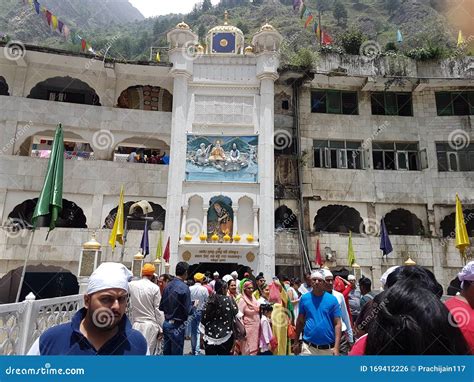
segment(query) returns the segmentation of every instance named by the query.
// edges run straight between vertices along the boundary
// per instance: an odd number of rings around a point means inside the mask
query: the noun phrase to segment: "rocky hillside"
[[[103,48],[110,41],[114,41],[108,55],[126,59],[148,59],[150,46],[166,46],[166,32],[183,18],[203,40],[207,30],[216,25],[222,24],[224,10],[229,9],[229,21],[243,30],[249,42],[252,34],[266,21],[272,24],[284,35],[289,50],[297,51],[304,46],[313,50],[317,49],[316,38],[310,27],[304,30],[304,23],[292,7],[293,0],[222,0],[218,6],[212,6],[209,0],[205,0],[196,5],[193,11],[187,15],[170,15],[146,19],[126,0],[82,0],[73,2],[60,0],[39,0],[88,39],[96,50]],[[453,0],[306,0],[307,7],[316,15],[318,9],[321,10],[321,24],[323,29],[332,36],[337,45],[339,35],[348,29],[360,29],[367,38],[376,41],[383,47],[389,42],[395,42],[397,29],[402,32],[404,40],[399,47],[406,50],[428,44],[455,47],[457,30],[449,25],[446,13],[446,3]],[[19,6],[18,0],[2,0],[0,4],[0,32],[6,33],[12,38],[28,43],[74,50],[80,49],[49,31],[44,21],[27,6]]]

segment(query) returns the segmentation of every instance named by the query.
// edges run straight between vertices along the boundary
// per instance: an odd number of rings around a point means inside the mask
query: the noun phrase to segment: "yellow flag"
[[[349,266],[352,266],[355,262],[356,261],[352,243],[352,241],[351,230],[349,233],[348,252],[348,260]]]
[[[113,250],[115,248],[117,241],[123,245],[124,221],[124,212],[123,199],[124,201],[123,192],[123,185],[121,188],[118,208],[113,228],[110,236],[109,243]]]
[[[159,239],[156,254],[156,259],[159,260],[161,259],[163,253],[162,232],[164,231],[160,230]]]
[[[56,16],[52,14],[51,19],[53,31],[57,29],[58,25],[58,20]]]
[[[455,246],[463,255],[465,248],[470,247],[470,243],[464,219],[461,201],[456,193],[456,203],[455,226]]]
[[[159,51],[158,50],[155,58],[156,62],[161,62],[161,59]]]
[[[457,46],[459,47],[465,43],[465,41],[461,30],[459,30],[458,37]]]

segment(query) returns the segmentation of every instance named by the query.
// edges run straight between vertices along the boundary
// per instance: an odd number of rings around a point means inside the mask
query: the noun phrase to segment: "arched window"
[[[455,213],[451,213],[453,214],[448,215],[441,221],[440,226],[441,231],[443,237],[455,237]],[[463,210],[464,219],[466,226],[467,232],[470,237],[474,237],[474,210],[468,210]]]
[[[28,228],[32,228],[32,218],[38,199],[37,197],[33,199],[29,199],[16,206],[9,214],[7,224],[11,229],[18,230]],[[64,199],[62,201],[63,206],[59,216],[56,222],[56,227],[69,228],[87,228],[86,221],[86,217],[83,212],[83,211],[78,205],[71,201]],[[38,227],[49,227],[50,220],[50,216],[38,217],[37,224]]]
[[[148,85],[146,86],[138,85],[136,86],[132,86],[124,90],[120,95],[117,102],[117,107],[122,108],[144,110],[172,112],[172,94],[167,90],[161,87]]]
[[[100,106],[100,101],[96,91],[86,83],[78,79],[67,76],[65,77],[53,77],[39,83],[31,89],[31,91],[27,98],[39,99],[53,101],[75,103]]]
[[[5,78],[2,76],[0,76],[0,95],[9,96],[9,87],[7,83]]]
[[[163,230],[165,225],[165,219],[166,211],[158,204],[152,202],[148,202],[151,206],[154,211],[147,215],[154,218],[153,222],[148,223],[148,230]],[[127,221],[127,230],[144,230],[145,220],[134,219],[132,218]],[[111,210],[105,220],[103,228],[112,229],[114,224],[116,215],[117,213],[118,207]],[[134,201],[131,201],[124,203],[124,215],[125,217],[129,216],[130,207],[137,202]]]
[[[403,209],[396,209],[385,215],[384,220],[387,230],[389,234],[398,235],[424,235],[425,231],[421,220],[414,214],[407,210]]]
[[[279,230],[280,229],[296,229],[298,226],[297,217],[290,208],[289,209],[286,205],[282,205],[275,210],[275,229]]]
[[[350,231],[354,233],[360,233],[364,228],[363,221],[358,211],[354,208],[342,205],[329,205],[318,210],[318,211],[314,219],[314,230],[317,232],[322,232],[347,233]]]

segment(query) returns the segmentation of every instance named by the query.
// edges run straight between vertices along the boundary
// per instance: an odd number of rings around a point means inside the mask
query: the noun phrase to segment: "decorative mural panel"
[[[212,198],[210,201],[207,220],[207,225],[208,241],[228,242],[232,240],[231,238],[233,231],[233,223],[234,217],[231,198],[220,195]],[[217,235],[218,237],[213,237],[213,235]]]
[[[186,171],[186,180],[191,181],[242,182],[246,182],[253,183],[258,181],[258,136],[240,136],[236,137],[222,136],[202,136],[188,135],[187,140]]]
[[[218,96],[196,95],[195,100],[195,123],[220,124],[252,124],[253,120],[254,102],[254,98],[246,96]]]

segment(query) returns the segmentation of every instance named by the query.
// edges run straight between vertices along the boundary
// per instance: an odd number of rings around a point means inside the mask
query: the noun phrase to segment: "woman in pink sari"
[[[240,342],[242,356],[243,355],[257,355],[259,350],[259,333],[260,325],[259,304],[253,295],[253,291],[254,289],[252,281],[246,281],[243,285],[243,290],[242,297],[238,303],[239,310],[242,315],[242,319],[246,330],[246,338]]]

